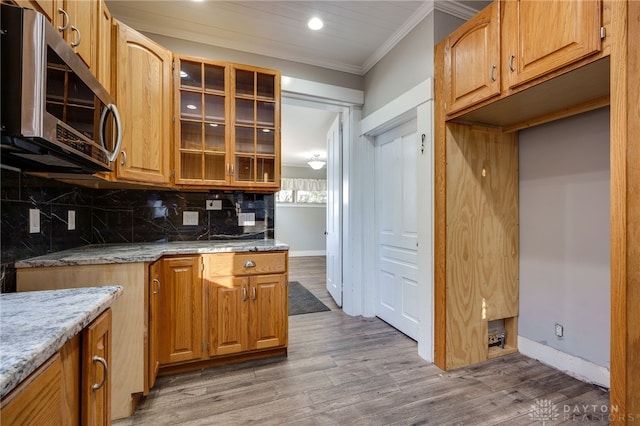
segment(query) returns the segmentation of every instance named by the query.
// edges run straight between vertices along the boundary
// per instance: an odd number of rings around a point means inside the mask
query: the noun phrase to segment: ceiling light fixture
[[[308,28],[315,31],[322,29],[324,25],[323,21],[320,18],[316,17],[312,17],[307,23]]]
[[[308,162],[308,164],[311,168],[315,170],[319,170],[323,168],[326,163],[323,161],[319,160],[319,156],[318,154],[314,154],[312,159]]]
[[[197,106],[192,104],[188,104],[187,106],[186,104],[186,108],[193,110],[197,109]]]

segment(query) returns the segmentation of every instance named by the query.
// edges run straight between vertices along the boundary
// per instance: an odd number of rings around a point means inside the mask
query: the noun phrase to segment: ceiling
[[[332,69],[362,76],[434,8],[434,1],[269,1],[230,1],[208,0],[202,1],[106,0],[112,15],[138,31],[162,35]],[[304,165],[314,152],[326,157],[325,139],[327,131],[336,114],[326,111],[283,104],[282,111],[282,165]],[[465,19],[486,5],[486,1],[469,1],[437,0],[438,8]],[[319,31],[311,31],[306,26],[306,21],[313,16],[321,17],[326,25]]]

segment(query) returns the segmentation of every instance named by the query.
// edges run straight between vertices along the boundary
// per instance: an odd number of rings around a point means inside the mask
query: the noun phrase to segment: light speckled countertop
[[[116,300],[122,292],[122,286],[105,286],[71,289],[0,294],[0,399],[6,395],[55,353],[69,340],[94,320]]]
[[[185,241],[161,243],[140,243],[120,244],[90,245],[23,260],[16,262],[15,267],[17,268],[101,264],[147,262],[152,262],[166,255],[217,253],[218,252],[250,252],[288,250],[289,245],[273,239],[264,239],[260,240]]]

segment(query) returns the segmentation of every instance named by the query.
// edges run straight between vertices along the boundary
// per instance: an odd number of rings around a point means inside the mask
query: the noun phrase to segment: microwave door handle
[[[116,160],[119,154],[122,144],[122,125],[120,115],[118,110],[115,104],[108,104],[104,109],[101,115],[100,120],[100,129],[99,136],[100,142],[110,163]],[[116,146],[112,152],[108,151],[104,138],[104,126],[108,112],[112,112],[113,114],[116,125]]]

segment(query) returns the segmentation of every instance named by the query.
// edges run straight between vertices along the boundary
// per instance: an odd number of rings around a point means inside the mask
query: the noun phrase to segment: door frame
[[[352,178],[354,167],[353,161],[357,158],[353,154],[354,146],[358,145],[361,112],[361,108],[364,102],[364,91],[284,76],[281,83],[282,97],[282,103],[286,104],[337,112],[342,120],[342,148],[340,153],[342,168],[341,234],[341,250],[340,257],[342,276],[342,310],[349,315],[361,315],[362,290],[353,282],[354,270],[362,268],[359,257],[354,255],[354,245],[351,240],[359,237],[352,237],[354,220],[352,216],[359,211],[352,195],[358,193],[358,182]]]
[[[374,137],[415,118],[417,122],[418,141],[421,145],[421,153],[417,172],[418,186],[418,218],[422,218],[418,223],[418,271],[420,307],[420,322],[418,330],[418,355],[428,361],[433,362],[434,293],[434,273],[433,252],[434,248],[433,231],[434,200],[433,187],[433,78],[428,78],[422,82],[362,119],[360,125],[360,136],[369,143],[360,144],[369,146],[370,155],[369,160],[373,162]],[[372,271],[364,274],[364,281],[369,284],[362,289],[364,297],[362,315],[373,316],[375,312],[375,293],[370,286],[375,282],[374,272],[376,263],[376,240],[368,236],[375,235],[375,222],[371,220],[365,224],[363,231],[363,271]],[[374,194],[372,171],[363,178],[363,189]],[[365,209],[375,208],[375,202],[371,201]]]

